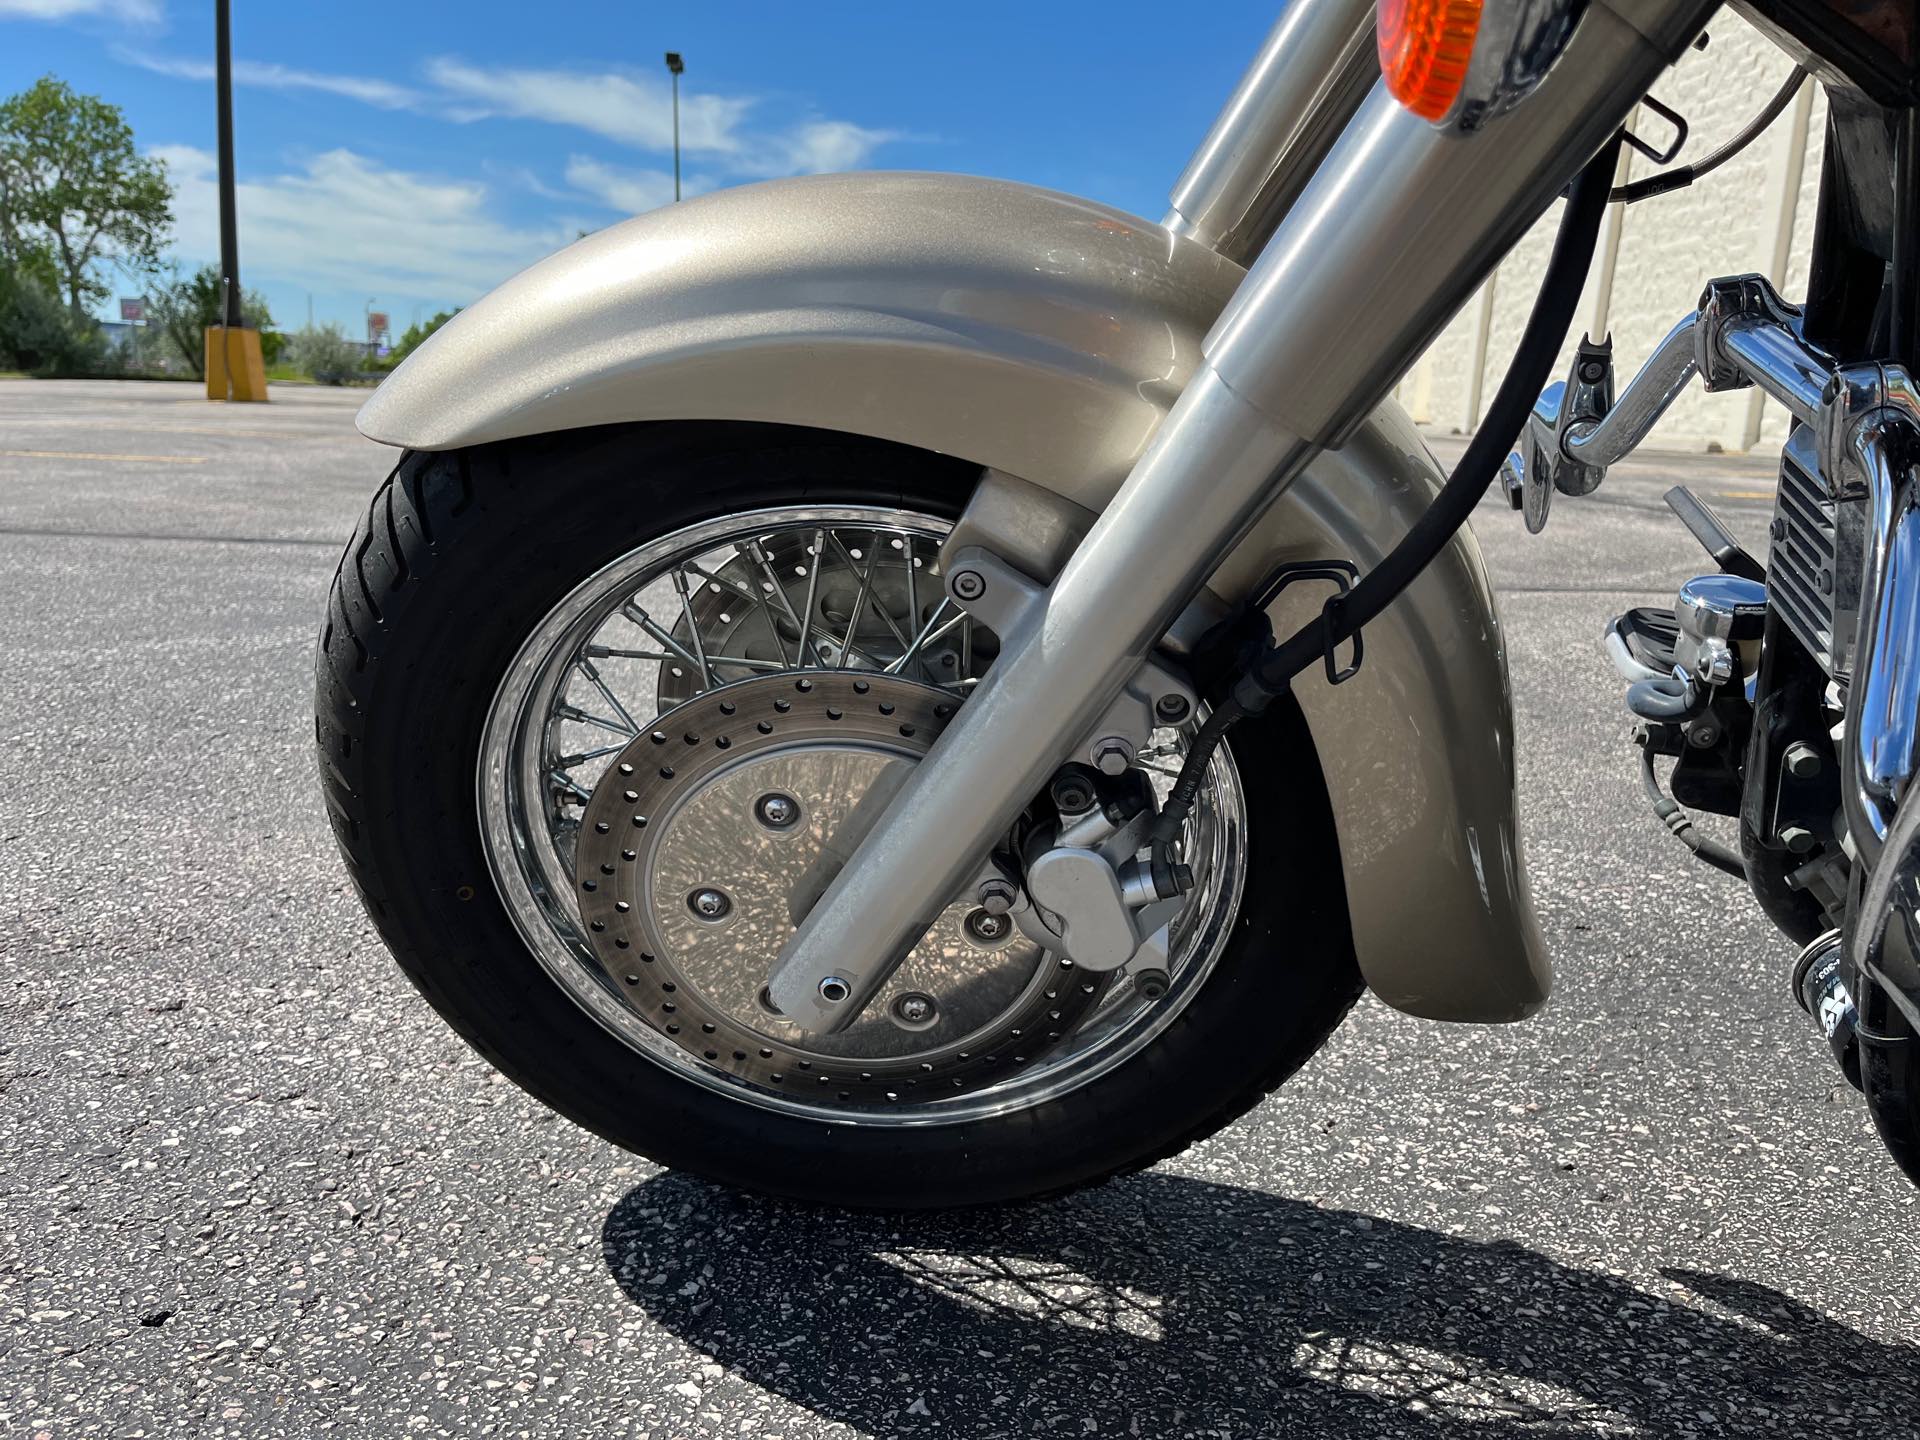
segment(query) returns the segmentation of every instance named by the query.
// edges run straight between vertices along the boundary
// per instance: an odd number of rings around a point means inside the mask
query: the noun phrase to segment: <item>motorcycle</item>
[[[1736,0],[1827,91],[1831,110],[1809,295],[1791,306],[1757,275],[1718,278],[1634,377],[1616,389],[1609,345],[1582,343],[1566,380],[1549,386],[1607,206],[1680,186],[1717,157],[1614,191],[1629,116],[1714,13],[1709,0],[1292,0],[1178,183],[1161,224],[1047,190],[957,175],[856,173],[777,181],[709,195],[594,233],[500,286],[429,339],[364,405],[361,431],[404,452],[343,554],[318,651],[317,749],[330,818],[363,903],[418,988],[480,1053],[545,1103],[620,1145],[721,1182],[821,1203],[912,1209],[1049,1195],[1151,1164],[1233,1121],[1311,1057],[1363,991],[1418,1017],[1517,1022],[1546,1001],[1551,973],[1531,908],[1516,816],[1512,717],[1498,619],[1467,515],[1497,479],[1536,531],[1555,497],[1589,494],[1695,377],[1711,392],[1757,386],[1793,414],[1765,563],[1684,490],[1672,502],[1714,568],[1607,627],[1656,813],[1701,859],[1743,879],[1775,926],[1804,946],[1792,981],[1901,1166],[1920,1182],[1920,800],[1908,798],[1920,715],[1920,391],[1920,27],[1913,0]],[[1445,476],[1388,390],[1506,252],[1564,194],[1556,246],[1512,366],[1457,468]],[[1699,810],[1737,821],[1738,851],[1695,830]]]

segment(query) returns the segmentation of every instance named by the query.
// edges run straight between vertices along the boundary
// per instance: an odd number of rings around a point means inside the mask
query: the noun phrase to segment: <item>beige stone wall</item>
[[[1690,188],[1611,211],[1581,307],[1581,327],[1614,336],[1617,375],[1622,384],[1674,322],[1696,305],[1706,279],[1753,270],[1770,276],[1790,300],[1802,297],[1806,282],[1825,108],[1811,81],[1769,131],[1745,152]],[[1534,298],[1561,208],[1556,204],[1406,375],[1395,393],[1416,419],[1443,432],[1472,430],[1504,371]],[[1703,156],[1739,131],[1786,79],[1791,62],[1741,19],[1724,10],[1713,22],[1708,50],[1690,53],[1655,89],[1656,96],[1686,116],[1692,130],[1682,161]],[[1784,411],[1753,393],[1707,395],[1695,385],[1670,411],[1647,443],[1670,449],[1739,451],[1779,443],[1785,433]],[[1623,160],[1624,178],[1640,178],[1657,168],[1631,151]],[[1635,122],[1651,138],[1663,137],[1666,122],[1645,114]],[[1581,331],[1576,326],[1556,373],[1561,376]]]

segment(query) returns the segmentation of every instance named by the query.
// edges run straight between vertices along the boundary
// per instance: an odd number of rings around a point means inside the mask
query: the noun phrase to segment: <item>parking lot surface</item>
[[[1543,538],[1490,507],[1475,522],[1499,588],[1515,687],[1528,867],[1559,983],[1545,1015],[1513,1028],[1444,1027],[1364,1003],[1298,1079],[1227,1132],[1151,1172],[1044,1206],[921,1218],[811,1213],[667,1174],[549,1115],[474,1057],[402,980],[348,889],[312,778],[311,649],[338,549],[393,457],[351,430],[355,393],[279,386],[267,407],[209,406],[187,385],[0,382],[0,1435],[13,1436],[1083,1436],[1913,1436],[1920,1421],[1920,1201],[1879,1149],[1864,1112],[1785,993],[1792,954],[1733,882],[1692,862],[1645,810],[1599,626],[1626,604],[1662,602],[1706,562],[1657,498],[1681,474],[1754,537],[1767,523],[1768,460],[1639,458],[1588,501],[1561,501]]]

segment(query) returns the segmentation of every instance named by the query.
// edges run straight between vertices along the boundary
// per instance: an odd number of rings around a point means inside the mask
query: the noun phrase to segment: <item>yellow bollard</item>
[[[268,397],[259,332],[251,328],[212,326],[205,330],[205,368],[208,399],[224,401],[266,402]]]

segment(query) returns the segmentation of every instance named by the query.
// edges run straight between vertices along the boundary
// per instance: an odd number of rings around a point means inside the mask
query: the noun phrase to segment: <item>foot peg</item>
[[[1536,403],[1516,449],[1502,468],[1511,507],[1522,512],[1529,533],[1538,533],[1545,527],[1554,490],[1574,497],[1594,492],[1604,478],[1607,469],[1571,458],[1564,444],[1570,435],[1592,429],[1611,411],[1614,397],[1611,335],[1596,343],[1584,335],[1573,361],[1568,380],[1548,386]]]
[[[1681,586],[1673,610],[1635,609],[1613,620],[1605,633],[1605,647],[1618,672],[1629,682],[1626,704],[1635,715],[1652,723],[1686,723],[1704,712],[1716,687],[1741,679],[1757,665],[1757,655],[1749,654],[1759,643],[1766,615],[1766,589],[1756,581],[1729,574],[1698,576]]]

